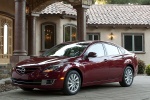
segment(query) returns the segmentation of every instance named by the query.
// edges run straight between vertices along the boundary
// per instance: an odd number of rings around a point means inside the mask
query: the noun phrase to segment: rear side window
[[[119,48],[113,45],[108,44],[104,44],[104,45],[106,49],[107,55],[119,55],[120,54],[118,49]]]
[[[94,44],[90,46],[87,50],[87,53],[91,52],[95,52],[98,58],[99,57],[104,56],[105,55],[103,45],[100,43],[96,43],[98,44]]]

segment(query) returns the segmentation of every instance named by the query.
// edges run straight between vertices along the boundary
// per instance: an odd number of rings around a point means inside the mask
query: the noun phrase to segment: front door
[[[96,53],[96,57],[88,57],[86,60],[87,63],[85,63],[86,68],[85,66],[86,71],[85,75],[86,79],[86,82],[94,82],[106,80],[108,79],[108,73],[109,69],[107,65],[107,61],[106,61],[107,59],[105,55],[104,48],[103,50],[103,45],[101,43],[98,43],[94,44],[88,48],[86,54],[90,53],[88,52],[92,52]]]
[[[42,25],[42,50],[45,51],[47,49],[49,49],[55,45],[55,37],[56,31],[55,24],[53,23],[45,23],[43,24]]]

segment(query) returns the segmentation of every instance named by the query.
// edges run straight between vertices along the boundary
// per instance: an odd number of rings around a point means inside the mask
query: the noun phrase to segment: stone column
[[[25,41],[26,37],[25,39],[26,31],[26,15],[25,11],[26,5],[26,0],[15,0],[15,25],[14,40],[14,48],[13,55],[10,59],[10,62],[12,67],[16,66],[16,62],[17,63],[25,59],[30,58],[27,55],[27,53],[25,49],[25,43],[26,45]]]
[[[28,56],[36,56],[36,17],[31,15],[31,13],[28,17]]]
[[[83,7],[82,5],[77,5],[79,6],[74,6],[74,7],[77,11],[77,40],[82,41],[82,40],[86,40],[86,13],[87,7]]]
[[[14,48],[13,55],[18,56],[16,55],[21,56],[26,56],[27,54],[26,50],[25,49],[25,37],[26,29],[25,31],[26,27],[26,23],[25,25],[26,19],[25,9],[26,7],[26,0],[15,0],[15,26],[14,41]]]

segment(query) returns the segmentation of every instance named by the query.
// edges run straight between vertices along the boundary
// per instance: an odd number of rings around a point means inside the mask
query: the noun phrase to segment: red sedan
[[[52,90],[53,89],[62,90],[64,94],[71,95],[76,94],[80,89],[80,88],[84,86],[95,85],[111,82],[119,82],[121,86],[126,87],[132,85],[133,79],[134,77],[137,73],[138,68],[137,59],[136,55],[115,44],[109,42],[99,41],[87,41],[83,42],[68,42],[57,45],[48,50],[38,57],[34,57],[23,61],[18,63],[12,72],[12,84],[18,86],[22,89],[26,91],[29,91],[35,89],[33,88],[44,89],[48,89]]]

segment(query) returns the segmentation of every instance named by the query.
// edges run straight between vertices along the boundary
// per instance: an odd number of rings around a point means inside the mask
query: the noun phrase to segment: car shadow
[[[108,83],[100,85],[96,85],[84,87],[83,86],[80,90],[80,92],[85,91],[91,91],[94,90],[92,91],[99,89],[97,90],[107,89],[118,88],[122,87],[118,84],[120,83]]]
[[[37,96],[35,97],[39,96],[42,97],[40,96],[46,97],[44,96],[50,97],[48,96],[54,97],[58,96],[57,97],[67,96],[68,95],[64,95],[60,90],[43,90],[35,89],[32,91],[24,91],[20,89],[17,90],[19,91],[16,91],[15,93],[16,95],[16,92],[18,93],[17,94],[21,95],[30,96]],[[78,94],[82,93],[86,93],[90,91],[90,92],[99,90],[100,91],[104,89],[109,89],[107,90],[114,88],[120,88],[121,86],[117,83],[106,83],[108,84],[98,85],[83,87],[81,88]]]

